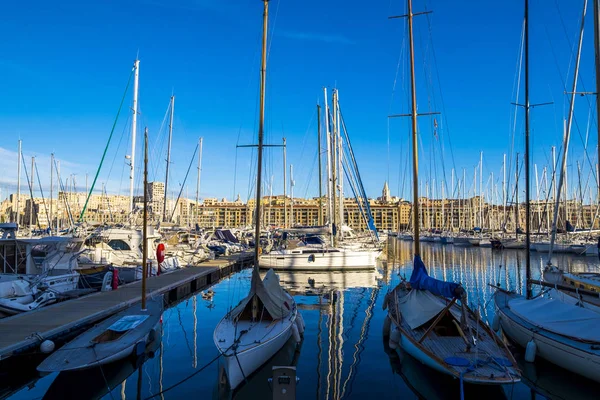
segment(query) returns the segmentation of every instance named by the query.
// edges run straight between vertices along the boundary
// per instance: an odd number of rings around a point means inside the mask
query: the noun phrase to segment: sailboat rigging
[[[521,346],[527,348],[526,361],[532,362],[537,355],[555,364],[600,383],[600,336],[596,328],[600,323],[600,314],[576,304],[548,296],[532,298],[531,287],[531,267],[529,259],[530,232],[526,223],[527,285],[525,296],[498,288],[494,296],[496,308],[497,320],[493,325],[498,325],[506,336]],[[559,199],[563,186],[570,132],[573,115],[576,86],[583,39],[583,30],[588,0],[585,0],[581,20],[579,39],[568,122],[564,135],[563,152],[556,202],[548,262],[550,267],[555,239]],[[526,152],[528,154],[529,128],[529,92],[528,88],[529,46],[528,0],[525,0],[525,21],[524,25],[526,72],[525,76],[526,134]],[[526,167],[526,185],[529,186],[529,169]],[[526,221],[530,220],[530,208],[526,208]],[[526,153],[526,162],[530,161]]]
[[[260,91],[259,128],[258,130],[256,198],[255,207],[255,238],[254,263],[249,294],[234,308],[225,315],[215,329],[213,337],[214,343],[225,359],[224,375],[232,391],[236,388],[283,347],[293,334],[295,341],[300,342],[304,328],[304,324],[293,297],[281,287],[278,276],[270,269],[262,281],[259,274],[259,267],[261,220],[262,154],[263,150],[264,128],[267,49],[268,0],[263,0],[264,5],[263,18],[262,53]]]
[[[411,108],[413,183],[413,196],[414,262],[413,271],[409,282],[404,280],[385,296],[384,309],[389,309],[384,327],[389,327],[390,343],[393,348],[400,346],[409,354],[428,366],[445,374],[461,379],[461,382],[496,385],[514,383],[520,380],[516,362],[508,350],[488,327],[466,304],[466,293],[460,284],[433,279],[429,276],[422,260],[419,233],[419,177],[417,116],[417,105],[413,32],[413,17],[422,13],[413,14],[412,0],[407,0],[407,15],[389,18],[408,18],[411,88]],[[483,362],[477,356],[481,353],[486,353],[489,359]]]

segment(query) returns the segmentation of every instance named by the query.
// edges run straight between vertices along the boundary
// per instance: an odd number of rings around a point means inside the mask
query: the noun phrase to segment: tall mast
[[[319,186],[319,198],[318,203],[319,207],[318,212],[318,224],[319,226],[323,225],[322,205],[322,176],[321,153],[321,108],[319,104],[317,104],[317,131],[318,143],[317,150],[318,164]]]
[[[283,186],[284,208],[284,228],[288,228],[287,207],[287,200],[286,191],[287,181],[286,177],[287,173],[286,147],[286,139],[284,136],[283,141]]]
[[[333,244],[333,233],[332,229],[333,221],[333,203],[332,198],[333,194],[332,185],[331,155],[331,136],[329,120],[329,109],[327,99],[327,88],[324,89],[325,121],[326,137],[327,151],[326,155],[327,155],[326,163],[327,169],[327,194],[328,202],[327,200],[328,210],[328,224],[332,235],[330,235],[331,241],[332,246]]]
[[[255,221],[255,241],[254,264],[254,275],[258,278],[259,270],[259,255],[260,243],[261,199],[262,169],[262,165],[264,129],[265,99],[266,76],[267,58],[266,50],[267,46],[268,7],[268,0],[263,0],[264,4],[263,23],[262,53],[261,70],[260,97],[259,122],[257,156],[257,179],[256,188]]]
[[[338,154],[337,147],[337,138],[338,140],[337,127],[337,90],[333,89],[332,92],[332,108],[333,106],[332,115],[333,119],[332,123],[333,131],[331,136],[332,166],[332,207],[333,211],[332,216],[332,222],[336,229],[336,232],[334,236],[334,244],[335,244],[339,231],[340,227],[338,224],[337,210],[336,209],[337,198],[336,194],[338,181],[337,174],[338,174],[337,167]]]
[[[570,96],[570,101],[568,119],[566,129],[564,133],[563,148],[559,181],[558,183],[557,198],[555,199],[553,220],[549,254],[548,259],[548,265],[551,265],[551,261],[553,253],[553,249],[556,237],[557,223],[561,190],[566,172],[566,166],[570,136],[574,111],[574,105],[577,85],[581,53],[585,18],[587,7],[587,0],[585,0],[582,15],[580,27],[580,34],[578,43],[578,47],[572,88]]]
[[[516,170],[515,173],[515,236],[518,241],[519,237],[519,153],[517,153],[517,156],[515,160],[517,164]]]
[[[503,213],[502,234],[504,235],[507,220],[506,211],[507,200],[506,185],[506,152],[503,156],[503,180],[502,184],[503,196]]]
[[[454,224],[454,172],[455,174],[454,168],[452,168],[451,173],[451,189],[449,195],[448,193],[450,200],[450,209],[451,207],[450,216],[450,232],[453,232]]]
[[[50,231],[50,235],[52,235],[52,231],[53,209],[53,183],[54,153],[51,153],[50,168],[50,191],[49,212],[49,217],[48,226]]]
[[[176,96],[172,95],[170,101],[170,114],[169,127],[168,144],[166,164],[165,183],[165,194],[168,193],[168,186],[169,170],[171,150],[172,136],[173,123],[174,113],[174,105],[175,97]],[[163,213],[162,218],[163,222],[167,222],[167,195],[164,196]]]
[[[528,11],[528,4],[529,0],[525,0],[525,16],[524,20],[525,30],[524,40],[525,58],[525,229],[526,285],[526,298],[528,299],[532,297],[530,280],[531,276],[530,241],[530,156],[529,152],[530,138],[530,113],[529,90],[529,34]]]
[[[56,163],[56,167],[57,179],[60,185],[61,180],[60,173],[60,160],[59,159]],[[67,215],[69,215],[69,206],[64,192],[63,194],[63,198],[65,202],[65,207],[67,211]],[[57,233],[60,229],[60,225],[59,224],[60,220],[58,216],[57,215],[56,229]],[[60,199],[60,196],[57,196],[58,199]],[[61,218],[62,220],[62,216],[61,214]]]
[[[594,37],[595,59],[596,87],[596,101],[597,119],[600,118],[600,0],[594,0]],[[598,144],[597,149],[598,155],[598,163],[600,163],[600,124],[598,124]],[[598,177],[597,182],[597,194],[599,200],[600,198],[600,174],[597,173]]]
[[[484,227],[483,214],[483,199],[484,195],[483,188],[483,175],[482,171],[483,167],[483,153],[481,150],[480,155],[479,176],[480,180],[479,185],[480,196],[479,203],[479,220],[481,231],[482,234],[483,232]]]
[[[291,228],[294,224],[294,216],[293,212],[294,200],[294,195],[293,191],[295,184],[293,176],[293,166],[294,165],[290,164],[290,195],[291,199],[290,204],[290,226]]]
[[[441,207],[442,211],[441,216],[441,224],[440,228],[441,230],[445,230],[445,213],[444,215],[445,207],[445,197],[443,181],[440,186],[441,194]]]
[[[20,193],[21,173],[21,169],[22,147],[22,142],[19,138],[18,143],[18,151],[17,174],[17,193],[16,204],[15,223],[20,224]]]
[[[415,74],[414,57],[413,28],[413,23],[412,0],[408,0],[408,25],[409,37],[410,59],[411,89],[411,93],[412,107],[411,111],[412,131],[412,143],[413,157],[412,161],[413,165],[413,206],[414,210],[413,215],[414,243],[414,250],[415,256],[420,256],[419,223],[418,213],[419,207],[418,200],[419,196],[418,189],[418,150],[417,127],[417,106],[416,89]]]
[[[338,232],[341,238],[343,238],[342,231],[341,229],[344,223],[344,198],[343,185],[344,181],[343,168],[343,142],[341,132],[341,116],[339,104],[339,92],[336,88],[336,94],[335,98],[336,104],[336,114],[337,112],[336,121],[337,125],[336,129],[337,133],[337,138],[338,152],[337,159],[338,157],[337,174],[338,178],[337,178],[339,190],[338,207]]]
[[[134,84],[133,93],[132,116],[132,142],[130,160],[130,210],[133,214],[134,206],[133,196],[134,190],[134,175],[135,161],[136,139],[138,99],[138,92],[139,70],[139,60],[136,59],[134,63]]]
[[[29,220],[30,236],[32,235],[33,215],[34,210],[33,203],[34,178],[35,158],[36,157],[32,156],[31,161],[31,165],[30,176],[31,174],[30,183],[30,190],[32,194],[32,196],[30,200],[29,215]]]
[[[142,302],[141,309],[146,311],[146,286],[147,264],[147,200],[148,172],[147,174],[148,164],[148,129],[145,127],[144,136],[144,168],[143,201],[144,205],[143,212],[143,252],[142,259],[143,257],[142,270]],[[156,268],[160,268],[159,264]]]
[[[537,222],[538,230],[540,226],[541,228],[541,210],[539,206],[540,198],[540,185],[538,177],[538,173],[537,164],[533,164],[534,168],[534,172],[536,188],[536,204],[537,216],[538,224]]]
[[[199,154],[197,170],[197,177],[196,198],[195,197],[196,204],[195,209],[196,213],[196,217],[195,219],[197,224],[199,224],[198,217],[199,198],[200,182],[201,175],[202,155],[203,139],[201,136],[199,139]]]
[[[462,202],[462,210],[463,218],[462,229],[466,228],[467,223],[466,206],[466,170],[467,169],[463,168],[463,186],[462,197],[463,201]]]

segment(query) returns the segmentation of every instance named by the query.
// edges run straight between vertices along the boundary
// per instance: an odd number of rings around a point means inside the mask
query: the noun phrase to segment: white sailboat
[[[280,286],[278,276],[270,269],[262,281],[259,275],[259,248],[261,209],[262,159],[264,128],[267,30],[268,18],[268,0],[263,0],[264,5],[260,105],[258,145],[255,221],[255,233],[256,243],[250,293],[234,308],[226,314],[216,327],[213,336],[214,343],[225,359],[224,371],[225,379],[232,391],[273,356],[293,335],[297,341],[301,340],[300,335],[303,331],[304,325],[293,298]]]
[[[260,256],[261,268],[271,268],[276,270],[303,271],[332,271],[336,270],[341,271],[374,269],[376,265],[377,259],[382,252],[379,250],[358,250],[334,247],[333,248],[325,246],[321,249],[307,246],[302,246],[291,249],[287,249],[273,250],[269,253]]]
[[[572,302],[546,296],[531,297],[531,265],[528,250],[526,256],[527,287],[525,296],[499,289],[494,295],[498,324],[504,334],[519,345],[527,348],[526,359],[531,362],[537,355],[559,366],[600,383],[600,334],[598,330],[600,323],[600,314],[582,306],[581,302]],[[566,168],[566,160],[573,117],[574,104],[583,36],[583,29],[587,5],[586,0],[582,14],[580,32],[568,121],[564,136],[562,166],[559,180],[549,253],[549,266],[551,261],[556,231],[558,205]],[[528,67],[528,0],[525,0],[525,114],[526,205],[526,248],[530,247],[529,172],[529,114]],[[595,0],[595,8],[599,2]]]
[[[343,219],[342,162],[342,140],[340,132],[340,116],[338,100],[338,91],[334,89],[332,99],[332,123],[333,131],[330,133],[329,112],[327,101],[327,89],[324,88],[327,152],[328,185],[327,189],[328,215],[329,222],[327,227],[307,227],[283,229],[286,239],[280,242],[278,246],[260,255],[260,268],[293,271],[341,271],[375,269],[378,258],[382,252],[375,236],[371,233],[368,238],[358,238],[349,227],[345,226]],[[327,236],[329,240],[323,240],[315,235]],[[339,188],[339,201],[336,201],[336,192]],[[288,241],[287,236],[295,236]]]
[[[412,274],[409,282],[403,281],[387,294],[384,303],[384,309],[389,309],[383,332],[389,331],[390,347],[394,348],[401,347],[412,356],[429,367],[450,376],[458,378],[465,383],[493,385],[508,384],[518,382],[520,378],[516,362],[508,350],[481,319],[466,305],[466,294],[459,284],[441,281],[429,277],[420,255],[419,220],[417,111],[413,34],[413,18],[412,1],[408,0],[408,32],[409,36],[412,109],[413,195],[414,265]],[[480,358],[485,353],[485,360]]]

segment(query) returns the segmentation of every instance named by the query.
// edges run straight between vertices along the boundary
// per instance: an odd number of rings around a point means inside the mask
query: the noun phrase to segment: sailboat
[[[261,208],[262,160],[264,125],[266,73],[266,61],[268,13],[268,0],[263,0],[264,5],[263,20],[262,55],[259,122],[257,154],[257,175],[255,213],[255,235],[256,241],[250,291],[246,297],[223,317],[216,327],[213,336],[214,343],[225,359],[224,377],[232,391],[237,387],[281,349],[293,334],[297,342],[301,341],[304,324],[292,296],[281,287],[279,279],[273,270],[269,270],[262,281],[259,274],[260,234]]]
[[[531,363],[537,355],[559,366],[600,383],[600,333],[597,329],[600,325],[600,314],[583,307],[578,303],[561,301],[561,299],[548,296],[539,296],[532,299],[530,253],[526,250],[526,265],[527,283],[526,296],[498,289],[494,295],[498,325],[506,336],[527,350],[526,357]],[[530,246],[529,176],[529,134],[528,41],[528,0],[525,1],[525,105],[526,215],[526,246],[528,251]],[[586,0],[582,14],[581,25],[568,120],[564,136],[561,174],[559,180],[556,203],[560,202],[560,196],[564,175],[574,107],[575,96],[583,36],[583,28],[587,5]],[[549,265],[552,255],[552,249],[556,234],[557,208],[555,212],[549,256]]]
[[[163,295],[146,301],[147,251],[147,240],[143,240],[143,258],[142,267],[144,272],[142,276],[142,298],[141,302],[101,322],[80,335],[73,340],[57,350],[42,362],[37,368],[41,373],[48,373],[81,370],[99,366],[128,357],[133,353],[142,354],[145,350],[147,344],[155,339],[157,333],[156,329],[161,320],[163,308]],[[145,135],[144,181],[144,207],[143,234],[145,239],[147,235],[147,187],[148,137],[146,128]]]
[[[342,188],[343,178],[342,129],[345,133],[346,145],[352,154],[351,145],[341,115],[338,99],[338,91],[334,89],[332,97],[332,110],[330,114],[327,102],[327,89],[324,88],[327,154],[327,205],[327,215],[329,220],[327,226],[294,227],[281,230],[282,240],[278,240],[275,247],[260,255],[261,268],[289,271],[350,271],[375,269],[378,258],[382,252],[378,245],[378,236],[368,203],[360,198],[364,192],[355,160],[352,160],[354,173],[359,183],[353,186],[352,182],[348,182],[355,194],[362,193],[356,199],[362,217],[365,221],[370,233],[369,239],[375,246],[359,241],[350,228],[343,223],[343,193]],[[320,123],[318,129],[319,150],[321,145]],[[321,158],[319,153],[319,172],[321,169]],[[336,200],[336,188],[340,189]],[[319,181],[319,191],[321,186]]]
[[[419,220],[417,110],[413,34],[413,19],[412,0],[407,0],[408,31],[409,37],[412,109],[413,190],[414,266],[410,281],[404,280],[385,296],[384,307],[389,312],[384,325],[384,332],[389,331],[391,348],[402,347],[407,353],[429,367],[450,376],[460,379],[461,383],[488,384],[492,385],[516,383],[520,378],[516,362],[508,350],[481,319],[478,313],[473,312],[467,305],[465,290],[459,284],[437,280],[429,276],[420,255]]]

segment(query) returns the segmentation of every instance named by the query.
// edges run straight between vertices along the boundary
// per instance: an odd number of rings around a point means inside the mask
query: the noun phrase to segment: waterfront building
[[[514,232],[517,226],[524,227],[525,209],[523,204],[519,204],[518,215],[516,204],[493,204],[478,196],[465,199],[435,199],[424,197],[419,198],[422,228],[426,230],[442,230],[451,231],[468,230],[478,227],[499,231],[505,228],[507,232]],[[87,192],[66,192],[60,191],[55,199],[31,198],[22,192],[18,210],[16,210],[16,195],[12,194],[0,204],[0,221],[18,221],[21,226],[46,229],[51,223],[56,230],[70,226],[70,220],[77,221],[85,204]],[[205,198],[197,204],[193,199],[167,199],[167,219],[176,225],[206,228],[251,226],[253,222],[254,199],[243,202],[238,194],[236,200]],[[277,195],[262,197],[263,226],[283,227],[292,220],[295,226],[313,226],[319,224],[319,214],[325,216],[327,209],[327,198],[302,198]],[[141,224],[142,196],[134,196],[134,219],[131,219],[129,197],[125,195],[95,193],[90,196],[83,220],[93,224]],[[386,181],[380,197],[368,200],[376,227],[382,231],[408,230],[411,226],[412,204],[401,198],[392,196]],[[600,228],[596,205],[586,205],[574,200],[561,203],[559,210],[559,228],[564,229],[567,219],[573,227],[580,229]],[[531,201],[532,231],[547,232],[551,225],[554,203],[550,201]],[[161,221],[164,207],[164,182],[150,182],[147,187],[149,198],[149,212],[151,223],[157,224]],[[344,198],[344,222],[356,231],[367,230],[367,224],[354,198]]]

